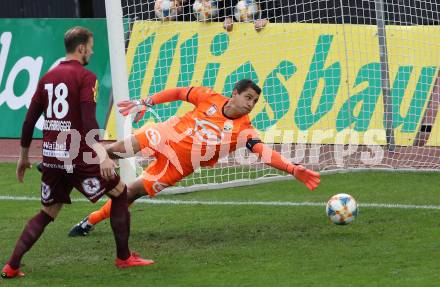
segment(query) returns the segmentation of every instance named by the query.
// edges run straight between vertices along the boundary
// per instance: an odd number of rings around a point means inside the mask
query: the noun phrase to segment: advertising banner
[[[270,24],[261,32],[257,33],[251,24],[234,25],[234,32],[226,33],[221,27],[221,23],[179,23],[178,32],[174,22],[169,23],[141,21],[133,25],[127,57],[131,98],[144,97],[167,88],[191,86],[208,86],[229,97],[235,82],[243,78],[251,78],[261,86],[263,91],[260,100],[251,115],[253,124],[267,142],[347,143],[355,141],[360,144],[385,144],[383,95],[381,85],[381,69],[376,26],[362,25],[298,24]],[[430,99],[440,66],[440,53],[427,40],[435,34],[439,37],[440,31],[434,27],[416,26],[411,27],[391,26],[387,28],[388,53],[390,72],[390,92],[392,99],[392,114],[396,145],[412,145],[418,132]],[[155,107],[161,117],[166,119],[173,115],[181,115],[192,108],[188,103],[175,102]],[[436,120],[428,145],[440,145],[440,138],[434,132],[439,133],[439,124]],[[114,124],[111,120],[108,127],[109,135],[114,134]]]
[[[99,93],[97,97],[97,118],[101,128],[105,127],[111,102],[110,100],[111,80],[106,23],[104,19],[0,19],[0,112],[2,119],[0,123],[0,138],[20,138],[23,121],[39,79],[51,68],[58,64],[65,56],[64,43],[64,33],[73,26],[83,26],[91,30],[94,34],[94,53],[87,68],[96,74],[99,82]],[[34,131],[34,137],[41,138],[41,129],[44,121],[40,118]]]

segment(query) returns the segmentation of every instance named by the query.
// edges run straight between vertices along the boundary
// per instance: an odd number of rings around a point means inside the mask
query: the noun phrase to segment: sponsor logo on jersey
[[[66,143],[50,142],[44,141],[42,144],[43,149],[42,150],[43,156],[48,157],[64,158],[68,158],[69,156],[69,151],[66,150]]]
[[[205,113],[205,115],[210,116],[214,115],[217,111],[218,109],[216,105],[214,103],[213,105],[209,107],[209,108]]]
[[[47,157],[62,158],[69,158],[70,155],[68,151],[64,151],[54,150],[43,149],[42,152],[43,156]]]
[[[221,128],[215,124],[209,121],[204,120],[200,120],[196,118],[195,117],[195,122],[194,133],[198,140],[203,143],[218,144],[220,144],[223,137],[223,133]]]
[[[43,162],[42,165],[47,168],[55,169],[68,170],[73,170],[73,167],[74,169],[76,165],[75,164],[71,165],[67,164],[59,164],[49,163]]]
[[[64,151],[68,148],[66,148],[66,143],[50,142],[44,141],[42,144],[43,148],[45,149],[56,150],[60,150]]]

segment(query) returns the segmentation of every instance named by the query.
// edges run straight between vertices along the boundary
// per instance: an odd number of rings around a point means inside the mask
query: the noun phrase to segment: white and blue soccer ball
[[[331,197],[328,201],[326,207],[326,213],[331,222],[338,225],[345,225],[350,223],[357,217],[358,213],[358,206],[356,201],[351,195],[342,193],[341,194],[337,194]]]
[[[205,22],[209,21],[218,16],[218,10],[217,1],[211,0],[195,0],[192,7],[193,11],[194,14],[198,21]]]
[[[236,21],[241,22],[250,22],[260,18],[260,10],[261,12],[259,5],[253,0],[240,0],[235,7],[234,12],[234,14]]]
[[[163,21],[171,21],[176,19],[179,12],[181,8],[178,1],[170,0],[156,0],[155,3],[154,8],[156,17],[162,20]]]

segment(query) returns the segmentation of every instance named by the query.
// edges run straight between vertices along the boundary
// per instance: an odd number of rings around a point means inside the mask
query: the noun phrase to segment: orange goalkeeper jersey
[[[215,92],[209,88],[203,87],[192,87],[184,90],[187,92],[181,98],[193,104],[195,108],[181,117],[175,117],[167,121],[156,126],[161,138],[167,138],[167,145],[171,146],[178,156],[180,161],[186,161],[190,158],[194,159],[198,154],[201,157],[199,162],[201,166],[214,165],[221,158],[236,150],[237,147],[244,147],[248,138],[258,138],[256,131],[252,126],[248,115],[235,119],[230,119],[223,113],[223,109],[229,99],[222,95]]]

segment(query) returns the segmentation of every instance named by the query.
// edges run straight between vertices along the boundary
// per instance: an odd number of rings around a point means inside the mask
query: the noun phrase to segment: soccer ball
[[[348,194],[340,193],[342,194],[337,194],[331,197],[327,203],[326,208],[326,212],[329,219],[334,223],[338,225],[343,225],[351,223],[356,217],[358,213],[358,208],[356,200],[352,196]]]
[[[175,20],[181,8],[178,3],[178,1],[172,0],[156,0],[155,3],[154,8],[156,16],[157,17],[162,20],[165,21]]]
[[[217,1],[209,0],[195,0],[192,9],[193,7],[193,12],[195,15],[198,21],[206,22],[214,18],[218,15],[218,10]]]
[[[235,19],[240,22],[249,22],[259,18],[260,10],[260,8],[258,4],[253,0],[240,0],[235,7],[234,12]]]

